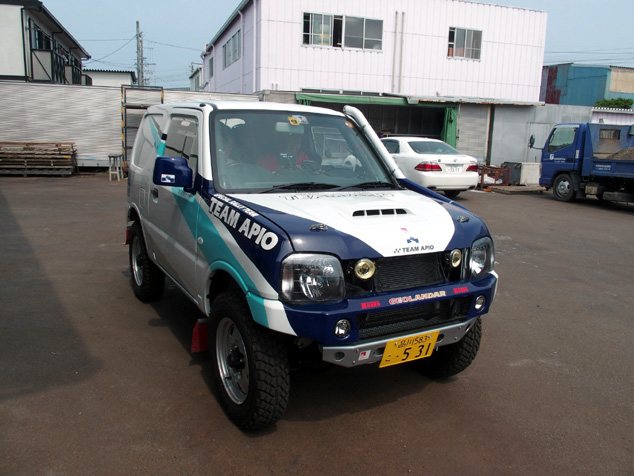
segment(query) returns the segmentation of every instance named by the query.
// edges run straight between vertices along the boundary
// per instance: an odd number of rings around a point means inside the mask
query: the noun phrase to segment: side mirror
[[[531,135],[529,139],[529,143],[528,146],[529,148],[533,148],[535,143],[535,135]]]
[[[153,184],[158,185],[177,187],[182,187],[187,192],[191,192],[193,181],[193,172],[189,167],[186,159],[179,157],[166,157],[160,156],[156,158],[153,176]]]

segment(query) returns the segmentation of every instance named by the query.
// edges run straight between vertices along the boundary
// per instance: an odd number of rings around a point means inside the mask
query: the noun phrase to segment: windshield
[[[444,142],[436,141],[411,141],[408,142],[410,146],[416,153],[423,154],[451,155],[457,155],[460,153],[455,149]]]
[[[382,162],[353,123],[341,116],[271,111],[240,111],[212,111],[211,127],[214,186],[223,193],[263,193],[277,191],[325,190],[364,188],[395,188],[394,183]]]

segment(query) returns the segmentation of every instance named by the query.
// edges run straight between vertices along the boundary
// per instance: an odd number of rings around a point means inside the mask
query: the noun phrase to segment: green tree
[[[630,109],[634,103],[634,99],[627,99],[619,97],[621,98],[607,99],[600,100],[595,103],[595,107],[617,108],[620,109]]]

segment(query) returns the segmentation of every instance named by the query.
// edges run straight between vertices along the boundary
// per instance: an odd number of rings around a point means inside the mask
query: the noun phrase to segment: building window
[[[465,29],[461,28],[449,27],[448,54],[449,57],[453,57],[473,59],[479,60],[481,55],[481,51],[482,31]]]
[[[240,29],[223,45],[223,68],[227,67],[236,61],[240,59],[241,55],[241,42]]]
[[[213,78],[214,72],[214,60],[213,55],[209,60],[208,64],[208,68],[209,78]]]
[[[364,49],[382,50],[382,20],[375,20],[356,17],[310,13],[304,13],[303,30],[303,44],[310,45]]]

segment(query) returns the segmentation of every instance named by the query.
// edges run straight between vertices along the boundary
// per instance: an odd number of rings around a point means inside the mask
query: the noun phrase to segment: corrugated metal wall
[[[458,119],[458,126],[456,148],[463,153],[477,158],[481,162],[485,162],[487,155],[487,148],[489,132],[490,118],[490,110],[491,106],[485,105],[477,105],[463,104],[459,106]]]
[[[0,81],[0,110],[2,114],[0,125],[0,141],[51,142],[75,142],[79,165],[108,166],[108,155],[122,153],[122,117],[121,110],[122,102],[121,89],[112,87],[79,86]],[[257,101],[259,97],[213,93],[166,90],[164,94],[164,102],[171,102],[191,100],[205,100],[230,99]],[[140,90],[128,89],[126,100],[138,104],[151,104],[160,103],[160,90]]]

